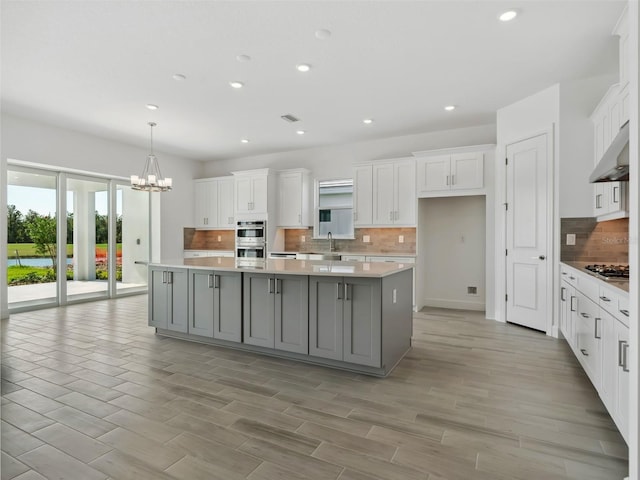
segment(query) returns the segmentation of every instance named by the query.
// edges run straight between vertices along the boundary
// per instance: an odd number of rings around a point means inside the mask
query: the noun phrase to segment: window
[[[315,238],[326,238],[330,231],[334,238],[354,238],[353,215],[353,179],[345,179],[343,180],[329,180],[316,182],[316,203],[314,233]]]

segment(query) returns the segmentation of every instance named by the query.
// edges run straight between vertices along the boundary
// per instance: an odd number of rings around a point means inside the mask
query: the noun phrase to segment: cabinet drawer
[[[577,280],[578,276],[576,272],[571,268],[565,265],[561,266],[561,280],[565,281],[572,286],[575,287],[577,286]]]
[[[597,299],[599,295],[599,281],[592,277],[586,274],[579,274],[576,278],[576,289],[583,293],[587,297],[593,299]]]
[[[622,293],[618,295],[618,303],[617,312],[614,312],[614,316],[622,323],[627,327],[629,327],[629,299],[628,294]]]

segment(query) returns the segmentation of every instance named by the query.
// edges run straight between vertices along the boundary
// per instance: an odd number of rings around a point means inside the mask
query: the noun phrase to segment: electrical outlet
[[[398,238],[398,243],[400,243],[400,244],[404,243],[404,235],[399,235]]]
[[[217,237],[217,241],[220,242],[221,242],[222,237],[220,236],[222,235],[218,235]]]
[[[576,234],[567,234],[566,237],[566,245],[575,245],[576,243]]]
[[[370,243],[370,236],[368,235],[363,235],[363,243]]]
[[[305,243],[306,241],[306,237],[305,235],[301,235],[300,239],[302,243]]]

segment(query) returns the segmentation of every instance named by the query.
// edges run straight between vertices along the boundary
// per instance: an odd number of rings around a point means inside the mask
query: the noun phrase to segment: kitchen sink
[[[341,261],[341,254],[334,252],[306,252],[304,253],[296,253],[296,259],[301,260],[314,260],[337,261]]]

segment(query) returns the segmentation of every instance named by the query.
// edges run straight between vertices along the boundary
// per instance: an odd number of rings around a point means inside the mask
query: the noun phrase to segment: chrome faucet
[[[334,251],[334,247],[332,233],[330,232],[328,232],[329,250],[329,252],[333,252]]]

